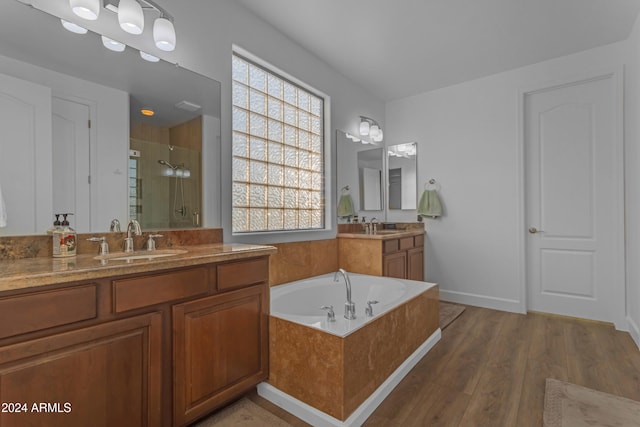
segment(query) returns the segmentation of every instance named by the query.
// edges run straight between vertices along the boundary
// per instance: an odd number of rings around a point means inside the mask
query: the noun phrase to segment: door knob
[[[534,234],[541,232],[545,232],[542,230],[538,230],[537,228],[533,227],[532,227],[528,229],[529,233]]]

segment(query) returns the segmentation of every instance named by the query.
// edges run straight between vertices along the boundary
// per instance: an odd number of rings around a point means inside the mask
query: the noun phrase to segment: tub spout
[[[351,285],[349,277],[347,272],[343,269],[339,269],[338,271],[334,273],[334,282],[339,282],[338,274],[342,275],[345,281],[346,289],[347,300],[345,303],[345,312],[344,317],[349,320],[355,319],[356,317],[355,302],[354,304],[351,298]]]

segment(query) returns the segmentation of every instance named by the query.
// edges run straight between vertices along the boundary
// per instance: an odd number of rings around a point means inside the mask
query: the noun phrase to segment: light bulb
[[[118,21],[121,27],[125,32],[136,35],[141,34],[144,28],[144,14],[141,5],[135,0],[120,0],[118,7]]]
[[[101,36],[103,45],[108,49],[115,52],[121,52],[125,50],[126,45],[124,44],[109,38],[105,36]]]
[[[377,137],[373,138],[375,142],[381,142],[383,139],[383,133],[382,129],[379,129]]]
[[[159,58],[155,56],[142,51],[140,51],[140,56],[145,60],[151,62],[157,62],[160,60]]]
[[[69,4],[74,14],[84,19],[91,20],[95,20],[98,18],[100,11],[100,0],[69,0]]]
[[[368,121],[362,121],[361,120],[359,132],[360,130],[360,135],[364,136],[369,135],[370,129],[370,125]]]
[[[191,175],[191,173],[189,169],[185,169],[183,172],[183,177],[185,178],[189,178]]]
[[[153,35],[154,41],[158,49],[165,51],[174,51],[176,44],[176,38],[175,29],[173,23],[167,19],[162,17],[155,20],[153,28]]]
[[[61,18],[61,22],[64,28],[71,32],[78,34],[85,34],[89,31],[87,29],[76,24],[72,22],[67,21]]]
[[[375,140],[377,138],[380,131],[380,129],[378,125],[375,124],[370,127],[369,134],[371,137],[371,138]]]

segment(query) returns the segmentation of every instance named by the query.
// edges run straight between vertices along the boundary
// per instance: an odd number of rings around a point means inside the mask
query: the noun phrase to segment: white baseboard
[[[627,319],[628,331],[636,345],[640,351],[640,329],[637,324],[636,324],[632,318],[627,316],[626,321]]]
[[[258,394],[264,398],[315,427],[350,427],[361,426],[373,412],[409,372],[431,349],[441,339],[441,330],[437,329],[424,343],[391,374],[384,383],[379,386],[345,421],[339,420],[279,390],[266,382],[257,385]]]
[[[467,293],[444,290],[441,288],[439,292],[441,300],[451,302],[504,311],[519,313],[523,313],[522,308],[522,304],[519,300],[514,300]]]

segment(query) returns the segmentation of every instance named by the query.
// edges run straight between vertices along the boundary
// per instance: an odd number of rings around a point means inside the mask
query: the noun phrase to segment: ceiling
[[[341,73],[383,100],[387,101],[405,97],[619,41],[628,37],[640,9],[640,0],[302,0],[236,0]]]

